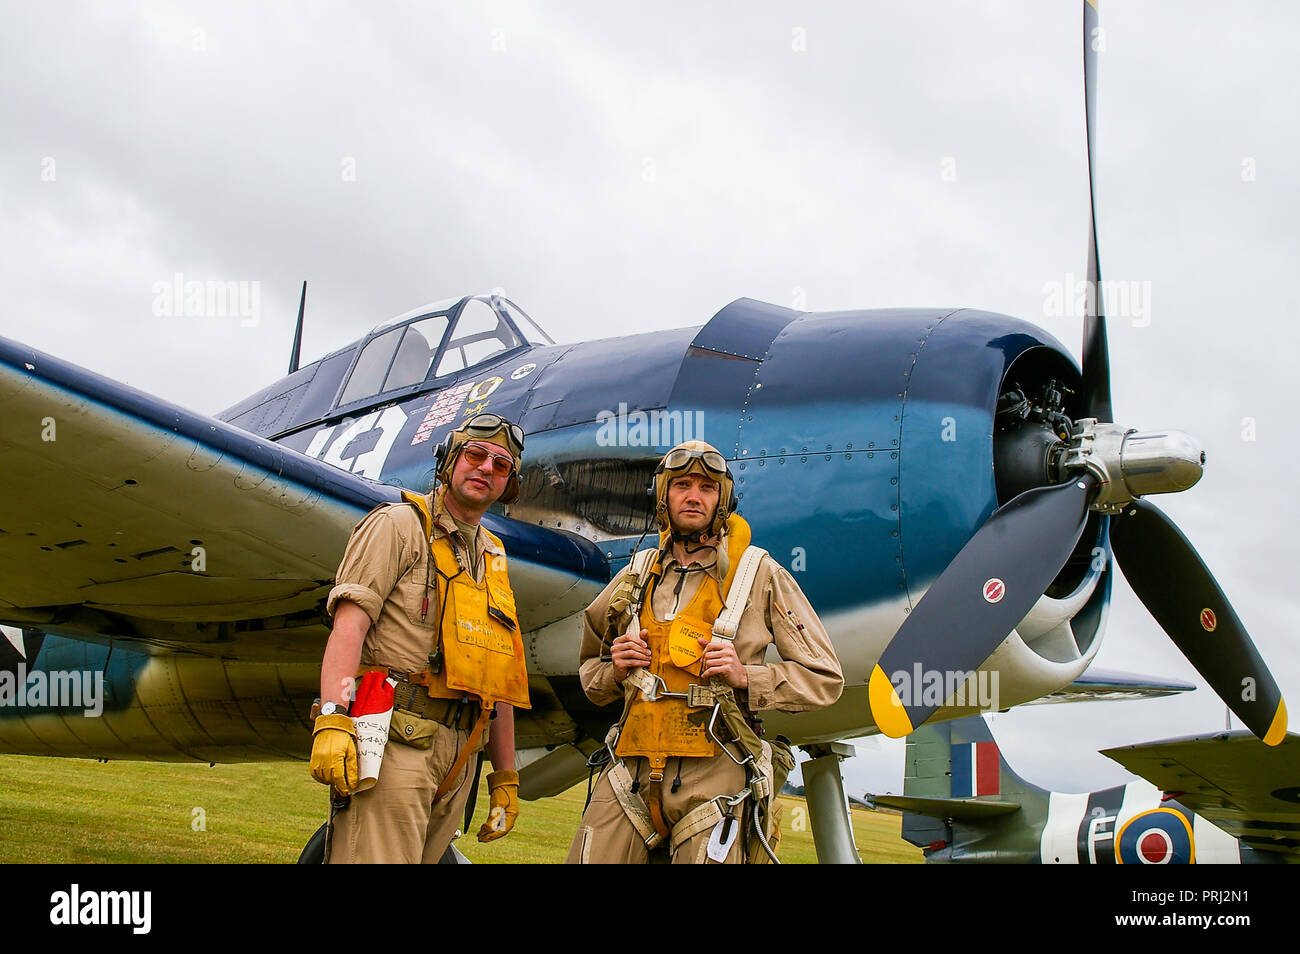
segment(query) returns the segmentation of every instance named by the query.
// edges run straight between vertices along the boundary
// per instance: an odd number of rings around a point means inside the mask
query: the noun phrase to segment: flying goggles
[[[718,451],[710,449],[706,450],[694,448],[678,447],[669,452],[663,459],[657,467],[655,473],[659,474],[664,472],[681,470],[687,467],[691,460],[699,459],[707,471],[721,477],[727,477],[729,473],[725,459]]]
[[[487,439],[495,435],[504,428],[515,446],[510,448],[517,456],[521,456],[524,445],[524,433],[521,427],[493,413],[479,413],[456,429],[462,432],[469,438]]]

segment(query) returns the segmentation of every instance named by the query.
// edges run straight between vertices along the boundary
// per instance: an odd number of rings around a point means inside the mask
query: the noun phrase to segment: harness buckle
[[[751,787],[746,787],[733,797],[723,796],[719,796],[719,799],[726,801],[726,807],[730,809],[734,808],[748,798],[751,794]]]
[[[689,699],[689,693],[673,692],[668,690],[666,683],[661,676],[642,670],[652,681],[649,690],[640,684],[640,689],[645,700],[651,702],[666,698],[672,698]]]
[[[715,693],[711,686],[691,683],[688,687],[686,697],[688,707],[704,707],[716,705],[716,698]]]
[[[707,728],[708,735],[731,760],[741,767],[754,762],[753,754],[747,752],[744,759],[737,759],[731,752],[726,743],[721,740],[715,731],[715,725],[722,706],[718,703],[714,708],[709,720]]]

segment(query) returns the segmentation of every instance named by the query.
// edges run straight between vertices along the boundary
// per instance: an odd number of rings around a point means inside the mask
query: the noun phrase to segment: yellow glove
[[[310,766],[312,776],[321,783],[331,785],[336,793],[347,796],[355,791],[359,780],[356,732],[352,719],[341,713],[318,716],[315,721]]]
[[[490,811],[488,819],[481,827],[477,836],[479,842],[489,842],[504,836],[513,829],[518,813],[518,772],[511,770],[503,770],[488,774],[487,778],[490,794]]]

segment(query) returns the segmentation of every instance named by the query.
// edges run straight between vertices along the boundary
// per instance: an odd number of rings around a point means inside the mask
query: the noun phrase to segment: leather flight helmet
[[[668,485],[673,478],[695,472],[719,483],[719,502],[708,531],[709,536],[720,535],[729,517],[736,509],[738,502],[734,492],[734,483],[725,459],[717,449],[703,441],[691,440],[679,444],[667,453],[656,468],[654,490],[656,503],[655,518],[658,529],[663,533],[670,530],[667,502]]]
[[[520,486],[519,480],[524,442],[523,428],[497,415],[490,413],[481,413],[471,418],[449,433],[444,438],[434,449],[436,479],[445,484],[449,482],[453,466],[461,450],[466,443],[473,440],[496,444],[506,448],[514,458],[514,468],[508,479],[507,485],[498,502],[505,504],[513,503],[518,497]]]

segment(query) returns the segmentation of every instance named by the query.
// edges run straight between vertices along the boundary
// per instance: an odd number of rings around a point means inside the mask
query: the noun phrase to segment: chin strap
[[[716,549],[718,545],[702,543],[706,538],[706,530],[701,530],[686,534],[673,530],[670,534],[670,544],[682,544],[687,554],[692,555],[705,549]]]

